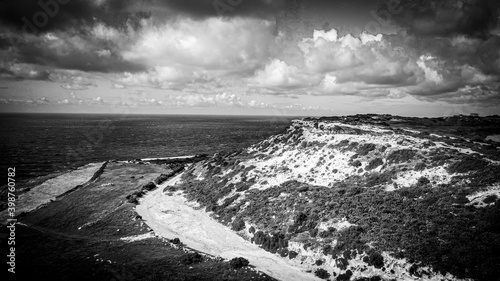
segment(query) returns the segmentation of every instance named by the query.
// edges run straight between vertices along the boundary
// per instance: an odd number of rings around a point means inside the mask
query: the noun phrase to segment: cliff
[[[495,117],[411,118],[383,115],[360,115],[356,116],[295,120],[286,132],[271,137],[244,150],[216,156],[192,165],[184,174],[181,184],[165,191],[185,190],[190,200],[196,201],[222,223],[230,226],[242,236],[272,253],[294,260],[320,277],[335,280],[454,280],[458,279],[493,280],[500,275],[500,151],[492,136],[500,134],[500,119]]]

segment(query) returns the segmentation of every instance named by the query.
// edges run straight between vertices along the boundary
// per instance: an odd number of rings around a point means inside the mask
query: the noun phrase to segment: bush
[[[150,182],[148,183],[142,187],[142,190],[149,191],[150,191],[156,188],[156,185],[152,182]]]
[[[348,281],[352,278],[351,277],[353,274],[351,270],[347,270],[344,274],[340,274],[337,278],[336,280],[339,281]]]
[[[191,265],[189,264],[199,263],[203,261],[203,257],[198,253],[189,253],[183,256],[182,255],[180,262],[185,265]]]
[[[487,196],[484,200],[483,198],[483,202],[486,204],[494,203],[498,198],[495,194],[494,194]]]
[[[384,260],[383,256],[379,253],[374,251],[371,251],[368,255],[367,257],[363,258],[363,261],[370,265],[374,266],[376,268],[382,268],[384,265]]]
[[[242,219],[239,219],[235,220],[232,224],[232,229],[235,231],[239,231],[244,229],[245,227],[245,223]]]
[[[128,195],[126,198],[129,203],[135,204],[139,204],[138,200],[136,195],[130,194],[132,195]]]
[[[336,264],[339,269],[343,270],[347,269],[348,264],[349,266],[349,261],[347,259],[343,258],[338,258],[340,259],[336,259]]]
[[[411,149],[401,149],[403,150],[398,150],[394,151],[387,157],[387,161],[390,163],[396,163],[407,162],[412,159],[416,156],[416,151],[415,151]]]
[[[372,170],[376,168],[381,165],[383,165],[383,160],[380,158],[376,158],[372,160],[371,160],[366,167],[367,172],[368,170]]]
[[[297,257],[298,253],[294,251],[289,251],[289,254],[288,255],[289,259],[295,259],[293,258]]]
[[[421,162],[421,163],[416,164],[414,168],[415,171],[421,171],[425,169],[426,168],[426,164]]]
[[[165,181],[171,177],[171,175],[169,174],[161,174],[161,175],[157,177],[154,181],[156,184],[160,185],[165,182]]]
[[[486,168],[487,167],[489,163],[485,160],[470,156],[466,156],[461,159],[461,160],[450,165],[449,165],[448,169],[447,169],[449,173],[465,173],[471,171],[481,170]]]
[[[350,164],[351,166],[358,167],[359,167],[363,164],[358,160],[354,160],[356,161],[352,161]]]
[[[240,257],[236,257],[238,258],[232,258],[234,259],[230,260],[230,265],[233,269],[237,269],[248,266],[249,265],[249,261],[247,259]]]
[[[328,279],[330,277],[330,273],[329,273],[324,269],[320,268],[316,270],[315,273],[316,276],[322,279]]]
[[[424,186],[430,183],[430,180],[425,177],[421,177],[418,179],[417,186]]]
[[[358,154],[362,156],[364,156],[368,154],[371,151],[376,149],[376,145],[372,143],[367,143],[362,145],[358,148],[357,153]]]

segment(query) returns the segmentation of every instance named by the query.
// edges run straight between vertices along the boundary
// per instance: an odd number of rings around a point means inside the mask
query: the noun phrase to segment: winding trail
[[[141,199],[135,210],[155,232],[156,234],[169,239],[178,238],[185,244],[191,248],[227,259],[238,257],[244,257],[259,270],[278,280],[293,281],[321,280],[310,273],[305,272],[294,266],[288,261],[266,251],[244,239],[228,228],[222,225],[210,217],[206,211],[194,209],[181,192],[177,192],[170,196],[163,192],[164,187],[175,184],[180,178],[182,173],[164,183]]]

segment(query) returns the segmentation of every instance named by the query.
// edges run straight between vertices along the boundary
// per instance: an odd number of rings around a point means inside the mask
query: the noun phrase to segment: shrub
[[[426,164],[421,162],[417,164],[416,164],[414,168],[415,171],[421,171],[425,169],[426,168]]]
[[[366,167],[366,170],[372,170],[376,168],[381,165],[383,165],[383,160],[380,158],[376,158],[372,160],[371,160]]]
[[[189,265],[195,263],[199,263],[203,261],[203,257],[198,253],[189,253],[183,256],[182,255],[180,262],[185,265]]]
[[[294,223],[296,225],[300,225],[305,221],[307,220],[307,215],[305,213],[301,212],[299,213],[295,216]]]
[[[324,279],[328,279],[330,277],[330,273],[329,273],[324,269],[320,268],[315,271],[315,275],[319,278]]]
[[[232,258],[234,259],[230,260],[230,265],[233,269],[237,269],[248,266],[249,265],[249,261],[247,259],[240,257],[236,257],[238,258]]]
[[[362,145],[358,148],[357,152],[359,155],[364,156],[368,154],[371,151],[376,149],[376,145],[372,143],[367,143]]]
[[[150,182],[148,183],[142,187],[143,190],[150,191],[156,188],[156,185],[152,182]]]
[[[288,253],[288,249],[284,248],[286,249],[283,249],[279,250],[278,254],[279,253],[281,257],[285,257],[288,256],[289,252]]]
[[[350,165],[356,167],[360,167],[362,165],[360,161],[359,160],[356,160],[351,162],[350,161]]]
[[[486,204],[494,203],[497,199],[498,197],[494,194],[487,196],[484,200],[483,198],[483,202]]]
[[[470,156],[464,156],[460,161],[452,163],[447,169],[449,173],[465,173],[471,171],[481,170],[486,168],[487,167],[489,163],[485,160]]]
[[[430,180],[425,177],[420,177],[417,182],[417,186],[424,186],[430,183]]]
[[[126,198],[129,203],[135,204],[139,204],[138,200],[136,195],[130,194],[132,195],[128,195]]]
[[[248,190],[250,186],[248,184],[244,183],[238,183],[236,186],[236,192],[240,192]]]
[[[367,182],[365,183],[367,187],[371,187],[392,182],[392,180],[393,172],[385,171],[387,172],[379,173],[373,173],[366,177],[365,181]]]
[[[294,251],[289,251],[288,255],[289,259],[295,259],[293,258],[297,257],[298,253]]]
[[[374,266],[376,268],[382,268],[384,265],[384,260],[383,256],[379,253],[374,251],[371,251],[364,259],[363,257],[363,261],[370,265]]]
[[[390,163],[398,163],[407,162],[412,159],[416,156],[416,151],[415,151],[411,149],[401,149],[403,150],[398,150],[394,151],[387,157],[387,161]]]
[[[343,258],[338,258],[340,259],[336,259],[336,263],[337,267],[341,269],[342,270],[348,269],[347,268],[348,264],[349,266],[349,261],[347,259]]]
[[[352,278],[351,277],[353,274],[351,270],[347,270],[344,274],[340,274],[337,278],[336,280],[339,281],[348,281]]]
[[[235,220],[232,224],[232,229],[235,231],[239,231],[244,229],[245,227],[245,223],[242,219],[239,219]]]

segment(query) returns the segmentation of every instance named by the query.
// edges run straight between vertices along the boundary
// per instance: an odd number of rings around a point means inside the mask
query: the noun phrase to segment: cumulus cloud
[[[270,63],[266,65],[264,69],[257,71],[254,79],[253,79],[257,86],[260,86],[268,88],[294,88],[304,86],[309,83],[310,83],[309,78],[305,73],[301,73],[297,66],[289,65],[285,62],[278,59],[273,59]]]
[[[473,48],[487,43],[483,41],[462,35],[454,37],[441,47],[423,48],[411,44],[403,45],[391,36],[386,37],[380,34],[374,35],[365,32],[356,37],[351,35],[339,36],[335,29],[327,30],[315,30],[311,37],[304,38],[297,43],[303,57],[293,64],[275,58],[260,70],[256,71],[253,81],[257,81],[257,85],[267,88],[270,95],[292,90],[297,93],[317,95],[356,95],[367,98],[378,98],[382,97],[397,99],[410,95],[423,100],[432,101],[437,100],[463,102],[489,98],[497,102],[493,97],[498,84],[498,77],[494,75],[495,69],[479,63],[472,58],[460,58],[460,55],[478,52]],[[445,54],[445,46],[456,45],[452,54]],[[492,62],[498,60],[497,51],[487,51],[494,54]],[[453,97],[469,95],[470,100]]]
[[[150,22],[145,26],[141,35],[128,49],[121,52],[124,59],[152,67],[158,65],[174,67],[200,67],[218,70],[233,71],[239,72],[252,70],[261,65],[271,54],[275,45],[274,26],[273,22],[265,20],[246,18],[211,18],[200,21],[184,18],[173,22],[169,22],[158,26]]]

